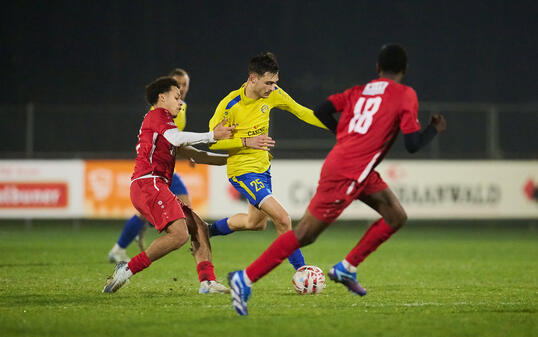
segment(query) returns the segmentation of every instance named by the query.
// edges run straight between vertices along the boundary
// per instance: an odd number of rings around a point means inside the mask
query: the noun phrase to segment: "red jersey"
[[[139,132],[139,140],[136,146],[137,156],[135,162],[134,172],[131,179],[133,180],[145,175],[159,176],[167,179],[168,184],[170,184],[174,169],[175,163],[175,147],[162,136],[166,130],[177,128],[172,116],[166,109],[161,108],[157,108],[148,112],[145,116]]]
[[[325,160],[323,172],[338,175],[361,182],[365,179],[375,166],[379,163],[390,148],[400,129],[405,134],[412,133],[420,130],[420,124],[417,118],[418,104],[416,93],[412,88],[385,78],[380,78],[363,85],[353,87],[343,92],[332,95],[328,98],[332,103],[337,111],[342,112],[337,127],[337,142]]]

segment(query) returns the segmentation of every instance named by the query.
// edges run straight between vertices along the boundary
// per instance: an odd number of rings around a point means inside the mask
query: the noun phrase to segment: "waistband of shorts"
[[[158,178],[162,179],[167,183],[168,183],[168,179],[165,179],[167,178],[161,176],[153,175],[150,173],[136,178],[132,180],[131,180],[130,184],[131,184],[135,181],[140,179],[153,178]]]

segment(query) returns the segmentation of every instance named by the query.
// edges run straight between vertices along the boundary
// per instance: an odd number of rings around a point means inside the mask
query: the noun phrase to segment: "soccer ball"
[[[294,286],[296,291],[300,294],[314,294],[319,293],[325,288],[326,284],[325,277],[323,271],[318,267],[309,265],[305,265],[297,270],[292,280]]]

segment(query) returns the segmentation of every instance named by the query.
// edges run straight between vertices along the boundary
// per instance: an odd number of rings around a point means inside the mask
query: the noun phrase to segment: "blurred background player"
[[[274,222],[278,236],[290,230],[292,223],[287,211],[272,194],[272,187],[270,171],[270,161],[272,157],[269,152],[269,148],[273,147],[275,143],[268,135],[270,111],[274,108],[285,110],[290,112],[303,121],[310,124],[322,128],[326,127],[314,116],[313,111],[297,103],[281,88],[276,85],[279,78],[279,66],[274,54],[267,52],[259,54],[251,59],[248,68],[249,75],[247,81],[238,89],[231,92],[219,103],[213,116],[209,123],[210,130],[214,129],[220,121],[226,118],[230,124],[235,126],[235,132],[232,139],[218,141],[209,147],[213,150],[226,150],[229,155],[227,163],[227,175],[230,182],[248,201],[248,214],[240,213],[221,219],[210,226],[210,236],[227,235],[235,231],[252,230],[265,230],[268,216]],[[289,258],[290,263],[297,269],[305,265],[304,258],[301,252],[298,248]]]
[[[264,253],[244,270],[233,272],[228,275],[234,308],[241,315],[247,315],[247,301],[250,295],[252,284],[268,273],[299,248],[314,242],[320,233],[333,223],[351,202],[358,199],[377,211],[383,217],[373,223],[345,259],[333,266],[328,274],[331,279],[344,285],[353,293],[363,296],[367,293],[359,284],[356,277],[357,266],[372,252],[407,222],[407,215],[399,201],[375,169],[389,150],[400,130],[404,133],[405,148],[412,154],[432,140],[436,134],[445,130],[446,122],[443,116],[437,115],[432,117],[429,125],[422,131],[417,117],[418,103],[415,91],[410,87],[401,84],[407,69],[407,54],[401,45],[392,44],[383,46],[378,56],[376,68],[379,78],[364,85],[357,85],[343,92],[329,96],[328,100],[316,108],[315,114],[329,129],[336,133],[337,142],[324,161],[317,189],[303,217],[293,231],[289,231],[277,238]],[[332,115],[340,111],[341,116],[338,122]]]
[[[126,221],[119,237],[116,243],[108,253],[108,258],[110,262],[117,263],[121,261],[128,262],[130,260],[126,252],[126,249],[135,238],[142,252],[144,249],[144,234],[148,226],[147,221],[140,213],[137,213]],[[184,131],[186,124],[186,114],[187,106],[185,99],[190,87],[190,76],[186,71],[180,68],[175,68],[168,75],[175,79],[179,85],[183,104],[178,114],[173,120],[180,131]],[[187,188],[178,174],[174,172],[170,189],[184,204],[192,207]],[[154,109],[151,106],[150,110]]]
[[[204,275],[216,292],[224,292],[227,288],[215,282],[214,269],[210,259],[210,249],[208,237],[207,226],[190,207],[182,203],[169,189],[173,175],[176,148],[201,143],[213,143],[217,140],[231,138],[234,127],[226,127],[224,119],[212,132],[204,133],[181,132],[172,120],[179,112],[183,103],[178,83],[172,77],[161,77],[146,86],[146,99],[154,108],[145,115],[138,136],[139,140],[136,146],[137,155],[130,188],[131,201],[137,210],[161,232],[166,232],[154,240],[146,250],[137,255],[127,263],[122,261],[116,265],[113,276],[107,280],[103,292],[111,293],[116,291],[129,280],[131,276],[150,266],[151,263],[184,245],[191,236],[193,243],[195,258],[203,247],[209,258],[205,261],[198,263],[197,268],[200,277]],[[203,288],[203,282],[199,292],[213,292]]]

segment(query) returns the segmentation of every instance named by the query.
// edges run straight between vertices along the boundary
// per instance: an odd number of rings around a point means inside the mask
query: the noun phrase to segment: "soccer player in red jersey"
[[[422,131],[417,117],[418,103],[415,91],[410,87],[401,84],[407,69],[407,54],[401,45],[392,44],[383,46],[378,56],[377,63],[378,78],[364,85],[355,86],[343,92],[332,95],[316,108],[315,115],[330,129],[336,133],[337,142],[324,161],[317,190],[304,215],[296,227],[277,238],[264,253],[244,270],[233,272],[228,275],[232,296],[233,306],[240,315],[247,315],[247,301],[250,296],[252,284],[276,267],[295,250],[312,243],[343,211],[353,201],[358,199],[377,211],[383,217],[373,223],[356,245],[343,260],[335,265],[328,274],[331,280],[343,284],[352,292],[362,296],[366,295],[366,290],[359,285],[356,276],[357,266],[406,222],[407,216],[400,202],[375,169],[387,153],[400,130],[404,134],[406,150],[413,153],[431,141],[436,134],[446,130],[446,121],[442,115],[433,116],[429,125]],[[332,115],[336,112],[342,113],[338,121]]]
[[[133,205],[140,213],[154,225],[156,229],[166,233],[154,240],[147,249],[131,259],[128,263],[124,262],[117,263],[113,276],[108,279],[103,291],[110,293],[115,292],[128,281],[130,277],[148,267],[154,261],[179,248],[185,244],[189,238],[189,233],[194,236],[200,235],[197,230],[200,226],[201,219],[187,206],[180,201],[169,189],[174,169],[176,147],[205,143],[213,143],[217,140],[231,138],[234,128],[225,126],[226,120],[222,121],[213,131],[206,133],[182,132],[178,129],[173,119],[179,112],[182,105],[181,94],[178,82],[170,77],[162,77],[149,84],[146,88],[146,96],[148,103],[155,107],[145,115],[140,130],[136,147],[137,154],[134,171],[131,181],[130,194]],[[207,265],[207,273],[213,273],[213,265]]]

